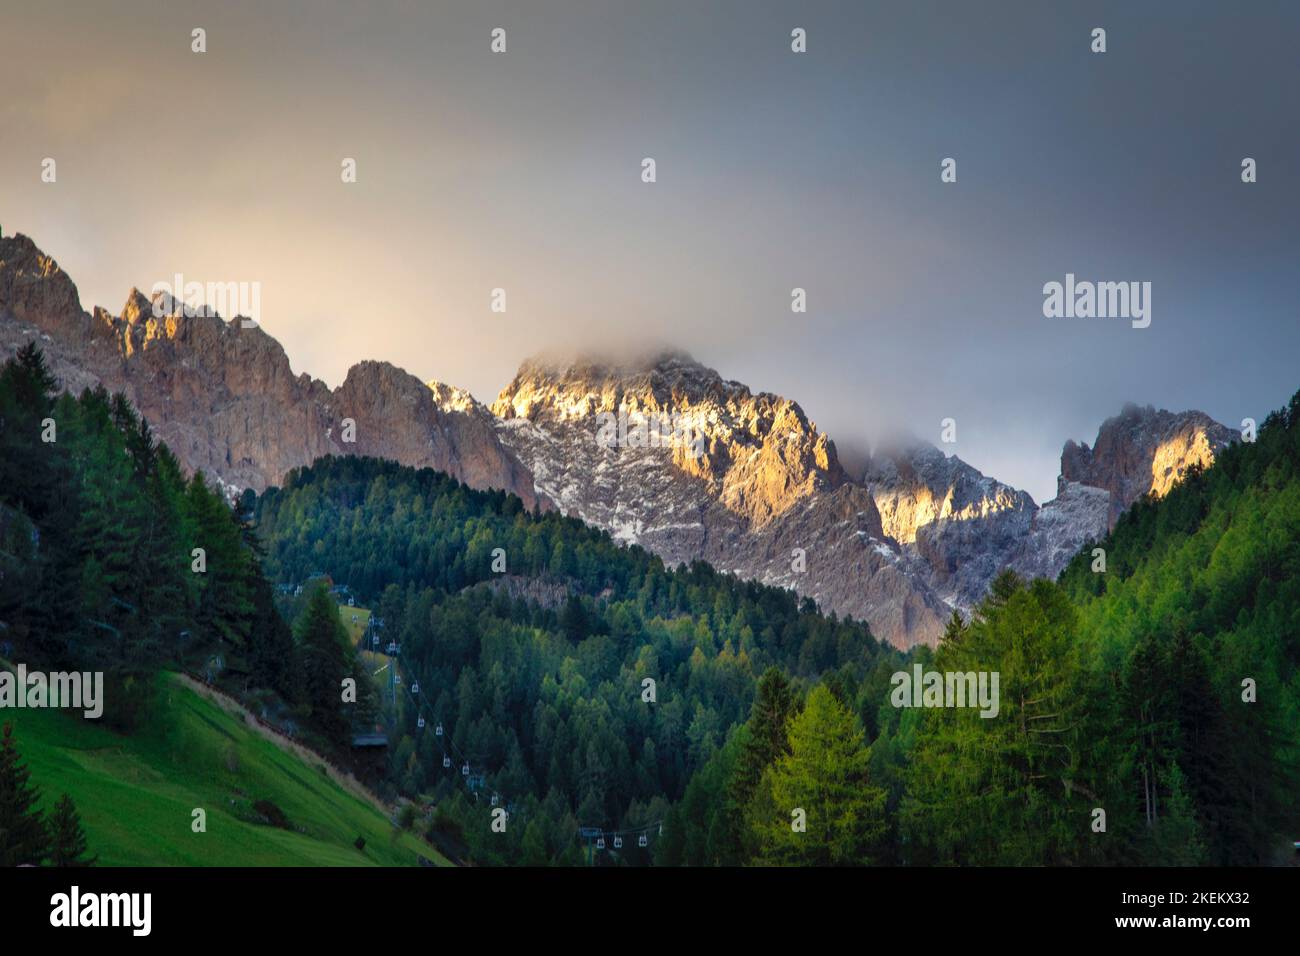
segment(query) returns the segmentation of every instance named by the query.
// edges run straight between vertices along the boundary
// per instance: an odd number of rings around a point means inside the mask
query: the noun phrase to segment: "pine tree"
[[[45,363],[43,355],[34,343],[29,343],[0,369],[0,486],[7,497],[22,503],[33,520],[41,521],[52,506],[56,485],[52,480],[57,464],[57,443],[49,444],[42,441],[43,421],[52,415],[56,382]],[[55,420],[56,429],[64,424]]]
[[[80,819],[73,801],[67,794],[63,794],[55,807],[49,823],[51,845],[50,862],[54,867],[84,867],[93,865],[95,858],[86,858],[87,843]]]
[[[590,625],[582,601],[578,596],[570,594],[567,599],[560,615],[560,627],[570,641],[576,644],[580,643],[590,634]],[[561,546],[557,543],[557,550]]]
[[[526,826],[521,847],[521,857],[520,862],[523,866],[536,867],[547,866],[550,862],[546,846],[543,826],[540,820],[532,819]]]
[[[1130,738],[1129,746],[1133,767],[1135,785],[1141,784],[1138,802],[1145,828],[1149,831],[1158,823],[1161,810],[1161,799],[1159,791],[1159,768],[1174,756],[1173,741],[1177,729],[1170,699],[1175,690],[1171,686],[1161,648],[1155,636],[1148,634],[1139,642],[1126,662],[1120,699],[1125,732]]]
[[[884,791],[872,785],[868,777],[869,752],[864,744],[864,735],[852,713],[824,686],[820,685],[810,693],[802,713],[792,719],[789,726],[789,753],[781,756],[765,774],[760,786],[770,794],[770,816],[758,824],[759,860],[764,863],[787,865],[868,865],[886,830]],[[795,829],[795,811],[802,811],[807,825],[804,833]]]
[[[252,682],[255,686],[271,688],[287,701],[295,701],[299,690],[294,686],[293,663],[294,646],[292,632],[275,607],[274,596],[270,583],[259,572],[251,576],[250,587],[254,617],[251,625],[249,662]],[[358,680],[359,700],[361,687],[365,686]]]
[[[346,630],[342,624],[337,606],[322,583],[313,589],[297,628],[297,652],[301,665],[304,699],[312,726],[333,745],[342,745],[349,729],[342,702],[342,680],[354,673]]]
[[[736,775],[736,794],[742,799],[749,795],[764,770],[780,756],[789,752],[787,725],[796,707],[789,681],[779,669],[773,665],[759,678],[748,724],[751,736],[742,751]]]
[[[950,618],[946,625],[941,640],[941,644],[959,644],[966,632],[966,623],[960,612],[954,609]]]
[[[932,852],[938,862],[984,865],[1051,865],[1080,860],[1099,841],[1089,841],[1088,815],[1106,772],[1102,742],[1085,732],[1088,699],[1077,640],[1077,615],[1057,584],[1040,580],[1026,586],[1012,575],[1004,575],[978,610],[961,641],[941,645],[934,658],[934,671],[985,674],[999,674],[999,708],[996,716],[983,717],[978,706],[926,708],[908,769],[902,819],[917,863]]]
[[[1007,600],[1024,586],[1023,580],[1012,569],[1003,569],[990,584],[988,595],[984,602],[984,608],[991,610],[1003,606]]]
[[[1193,803],[1187,791],[1184,776],[1175,762],[1161,776],[1160,782],[1168,791],[1159,820],[1152,830],[1152,864],[1160,866],[1199,866],[1207,863],[1207,850],[1199,823],[1196,818]]]
[[[221,642],[226,651],[241,653],[246,650],[254,611],[253,597],[249,584],[255,558],[244,546],[239,518],[217,490],[209,488],[202,474],[198,472],[191,480],[187,493],[187,507],[193,519],[195,537],[190,547],[204,548],[206,571],[197,577],[200,593],[196,622],[203,637]]]
[[[30,770],[19,762],[19,756],[12,737],[12,724],[5,723],[0,744],[0,866],[40,865],[50,851],[50,840],[42,814],[37,807],[40,797],[39,791],[30,784]]]

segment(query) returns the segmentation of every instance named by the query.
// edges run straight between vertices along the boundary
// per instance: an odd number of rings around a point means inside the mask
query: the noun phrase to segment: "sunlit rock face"
[[[1108,525],[1112,527],[1120,515],[1147,492],[1163,497],[1194,465],[1209,467],[1221,449],[1239,438],[1239,433],[1218,423],[1200,411],[1175,413],[1130,403],[1125,405],[1120,414],[1104,421],[1093,446],[1067,442],[1062,454],[1061,476],[1064,480],[1104,489],[1109,492]]]
[[[494,404],[505,440],[534,473],[540,491],[565,511],[662,556],[671,565],[703,558],[723,570],[794,590],[817,601],[824,609],[868,621],[876,635],[899,646],[937,642],[949,610],[908,567],[896,544],[888,539],[869,491],[845,475],[831,442],[793,401],[730,382],[681,353],[668,353],[627,365],[590,361],[525,363]],[[601,444],[597,439],[601,414],[618,417],[663,416],[697,430],[698,443],[678,442],[651,447]]]
[[[355,446],[348,445],[350,453],[393,459],[404,464],[447,472],[474,488],[500,488],[516,493],[530,509],[539,503],[530,471],[499,441],[492,413],[462,390],[435,382],[427,383],[387,362],[365,361],[351,367],[342,385],[329,398],[330,416],[337,421],[355,421]]]
[[[829,439],[815,428],[796,403],[768,393],[753,394],[742,384],[726,380],[678,351],[629,364],[606,364],[584,359],[568,364],[527,361],[491,407],[501,420],[522,419],[541,427],[572,426],[570,433],[581,443],[584,430],[595,445],[604,415],[638,420],[666,421],[680,429],[680,439],[658,448],[678,471],[703,481],[712,497],[753,526],[761,527],[810,495],[837,487],[846,480]]]
[[[31,340],[41,345],[54,374],[65,387],[76,391],[101,384],[128,396],[189,472],[201,470],[231,488],[261,490],[324,455],[370,454],[445,471],[477,488],[499,488],[516,493],[530,506],[547,504],[536,497],[532,476],[497,439],[494,419],[487,410],[455,390],[423,382],[385,363],[361,363],[337,391],[304,374],[295,376],[280,344],[257,326],[209,315],[188,315],[163,293],[150,297],[133,288],[118,316],[98,307],[90,315],[82,310],[75,284],[25,236],[0,239],[0,358],[7,358]],[[355,442],[343,440],[343,419],[355,419]]]
[[[911,573],[945,603],[967,613],[981,600],[993,578],[1007,567],[1026,577],[1056,578],[1081,548],[1102,538],[1121,514],[1145,493],[1163,496],[1195,465],[1209,467],[1221,449],[1239,436],[1200,412],[1173,413],[1130,405],[1102,425],[1094,447],[1067,442],[1063,451],[1057,497],[1039,507],[1028,495],[985,476],[958,458],[922,442],[898,444],[874,452],[859,477],[871,490],[886,535],[896,541]]]
[[[860,481],[870,488],[881,516],[885,533],[901,543],[915,542],[919,528],[938,521],[978,521],[1006,512],[1033,510],[1034,504],[1029,495],[986,476],[957,457],[946,455],[936,447],[923,442],[894,443],[877,449],[860,474]]]
[[[1174,413],[1129,403],[1118,414],[1102,423],[1094,446],[1067,441],[1063,449],[1057,497],[1043,505],[1035,517],[1028,536],[1009,565],[1025,576],[1055,577],[1084,545],[1100,540],[1130,506],[1147,493],[1163,498],[1194,466],[1210,467],[1222,449],[1240,437],[1238,432],[1221,425],[1200,411]]]
[[[898,543],[911,568],[942,601],[966,611],[983,596],[989,584],[1017,550],[1029,528],[1036,506],[1030,496],[979,472],[956,456],[949,456],[926,442],[893,443],[877,449],[863,468],[860,479],[868,487],[881,514],[885,532]]]

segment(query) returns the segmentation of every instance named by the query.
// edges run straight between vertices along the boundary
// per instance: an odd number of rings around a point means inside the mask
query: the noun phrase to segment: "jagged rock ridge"
[[[415,377],[385,362],[365,362],[350,369],[346,380],[336,391],[304,374],[294,376],[281,345],[261,329],[210,315],[187,316],[168,297],[147,297],[133,288],[119,317],[99,307],[86,314],[72,280],[26,236],[0,239],[0,355],[9,356],[28,341],[38,340],[62,385],[75,390],[101,384],[130,398],[188,470],[202,470],[234,488],[261,490],[322,455],[371,454],[442,470],[474,486],[500,488],[518,494],[530,507],[540,504],[529,470],[498,440],[491,413],[454,389],[426,386]],[[343,441],[342,422],[349,417],[356,422],[355,443]]]
[[[1037,507],[1031,496],[983,474],[954,455],[948,456],[928,443],[915,441],[887,445],[875,451],[858,477],[871,491],[887,531],[914,570],[947,605],[967,609],[981,598],[993,577],[1006,566],[1028,533]]]
[[[920,441],[882,447],[852,476],[841,467],[833,443],[816,429],[796,403],[728,381],[677,351],[637,363],[528,361],[492,406],[507,442],[529,466],[542,493],[569,512],[675,562],[703,558],[723,569],[811,595],[828,609],[866,619],[878,635],[900,646],[935,642],[952,608],[969,612],[1004,567],[1030,577],[1055,577],[1082,546],[1105,535],[1112,513],[1120,513],[1148,490],[1163,495],[1193,461],[1208,464],[1232,433],[1199,412],[1174,414],[1129,408],[1103,425],[1086,473],[1080,474],[1078,445],[1066,443],[1057,497],[1040,507],[1027,495]],[[685,455],[682,447],[603,447],[597,439],[601,416],[677,416],[697,424],[703,437],[698,458]],[[806,569],[792,566],[793,550],[806,551]],[[1118,481],[1136,469],[1148,481]]]
[[[1195,465],[1208,467],[1222,448],[1240,437],[1238,432],[1221,425],[1200,411],[1177,413],[1127,403],[1120,414],[1104,421],[1093,447],[1068,440],[1062,453],[1061,476],[1064,480],[1107,490],[1110,495],[1108,522],[1112,527],[1119,516],[1138,499],[1149,492],[1161,497]]]
[[[703,558],[723,570],[799,591],[831,610],[867,620],[878,634],[902,646],[937,640],[949,610],[909,574],[900,553],[889,543],[870,492],[847,479],[830,441],[793,401],[766,393],[755,393],[678,353],[623,365],[583,361],[567,364],[527,361],[493,405],[504,439],[531,468],[540,491],[565,511],[661,555],[670,565]],[[699,439],[651,447],[599,442],[602,414],[634,422],[656,416],[679,416]]]

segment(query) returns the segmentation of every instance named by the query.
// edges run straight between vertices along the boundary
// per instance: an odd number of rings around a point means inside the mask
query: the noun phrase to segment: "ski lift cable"
[[[440,745],[444,759],[444,768],[448,766],[446,762],[448,745],[463,763],[461,776],[464,780],[467,788],[477,793],[470,785],[470,780],[475,776],[487,777],[488,771],[481,767],[476,769],[448,734],[443,734],[444,743]],[[598,830],[601,840],[606,836],[618,838],[621,846],[621,838],[635,836],[646,839],[644,844],[638,839],[638,846],[648,846],[649,831],[656,828],[662,833],[663,820],[659,819],[638,827],[612,831],[605,831],[599,828],[585,828]],[[417,702],[416,706],[417,716],[424,717],[424,694],[417,680],[412,682],[411,693]],[[493,806],[503,805],[510,806],[517,804],[498,791],[494,795],[498,801]],[[399,665],[406,669],[408,673],[415,673],[400,652],[394,655]],[[517,810],[510,814],[517,815]]]
[[[470,766],[471,773],[481,773],[486,774],[486,770],[477,769],[469,762],[468,757],[447,735],[443,735],[444,743],[440,744],[443,756],[448,757],[448,745],[459,760]],[[417,702],[417,717],[424,718],[427,726],[428,720],[424,708]],[[422,704],[424,695],[422,691],[416,691],[415,695]],[[406,662],[399,657],[397,662],[406,667]],[[409,665],[406,670],[410,670]]]
[[[611,838],[616,837],[627,837],[644,835],[648,837],[651,830],[661,827],[664,821],[661,819],[656,821],[652,821],[639,827],[627,828],[616,830],[608,830],[597,827],[586,827],[580,826],[577,832],[580,836],[583,830],[595,831],[595,837]]]
[[[456,755],[463,763],[461,776],[465,781],[467,788],[476,793],[470,782],[473,777],[486,777],[488,772],[485,768],[477,767],[470,762],[467,755],[462,751],[449,736],[444,734],[445,743],[441,745],[444,759],[444,768],[448,766],[446,762],[448,744]],[[417,701],[416,711],[418,717],[425,717],[423,706],[424,700],[423,691],[419,689],[419,680],[412,681],[411,692]],[[399,651],[395,656],[399,665],[404,668],[410,673],[415,673]],[[503,802],[511,805],[515,803],[507,798]]]

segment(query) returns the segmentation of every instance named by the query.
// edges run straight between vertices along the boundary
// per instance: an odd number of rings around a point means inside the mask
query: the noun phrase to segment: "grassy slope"
[[[368,624],[371,612],[369,609],[358,607],[350,607],[343,603],[340,607],[340,616],[354,645],[360,641]],[[354,624],[353,620],[354,616],[356,620]]]
[[[114,734],[101,724],[49,710],[5,710],[0,719],[13,722],[17,746],[49,808],[62,792],[71,794],[83,819],[91,851],[102,865],[353,865],[413,865],[418,854],[446,863],[426,843],[407,833],[393,843],[391,825],[378,808],[261,735],[214,702],[198,695],[170,674],[160,677],[157,714],[137,734],[127,737]],[[281,809],[296,832],[251,821],[253,802],[268,799]],[[191,832],[192,810],[200,806],[207,811],[207,833]],[[358,834],[366,839],[364,852],[352,846]]]
[[[362,663],[377,682],[381,689],[386,689],[389,678],[387,667],[394,663],[387,655],[373,652],[369,643],[364,646],[360,643],[365,633],[371,613],[369,609],[340,605],[341,618],[352,642],[358,649]],[[356,616],[356,623],[351,619]]]

